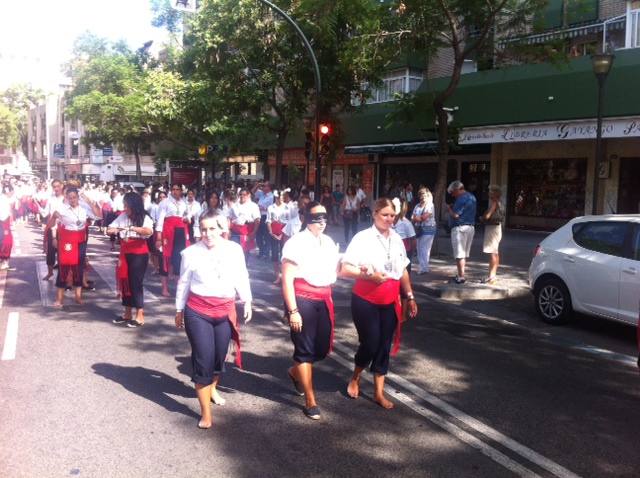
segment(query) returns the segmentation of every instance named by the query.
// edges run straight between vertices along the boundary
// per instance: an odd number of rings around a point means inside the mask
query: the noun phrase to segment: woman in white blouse
[[[120,234],[120,254],[116,270],[117,284],[124,308],[124,315],[112,321],[116,324],[126,323],[128,327],[139,327],[144,325],[144,306],[143,283],[149,259],[149,250],[147,240],[153,233],[153,220],[145,213],[143,199],[136,193],[130,192],[125,195],[123,200],[124,208],[124,213],[117,217],[108,227],[108,234]],[[136,318],[132,318],[132,308],[136,308]]]
[[[236,293],[244,304],[244,315],[245,323],[250,321],[252,316],[251,303],[252,298],[248,274],[242,249],[239,245],[224,238],[223,234],[228,232],[228,220],[217,211],[209,211],[200,217],[201,241],[183,250],[180,275],[176,296],[176,308],[175,323],[178,328],[185,328],[192,350],[193,380],[201,409],[201,419],[197,427],[206,429],[212,426],[211,402],[222,405],[224,400],[217,391],[220,375],[224,370],[224,363],[230,340],[234,340],[236,347],[236,364],[241,367],[239,326],[235,306]]]
[[[436,231],[436,227],[433,198],[432,193],[426,188],[420,188],[418,192],[419,202],[415,207],[412,216],[412,221],[415,226],[417,241],[417,251],[419,263],[418,274],[426,274],[429,270],[430,253],[433,244]]]
[[[79,203],[79,194],[76,188],[71,187],[65,190],[66,203],[61,204],[51,215],[46,228],[52,229],[57,226],[57,234],[53,235],[53,245],[57,248],[58,256],[58,273],[56,281],[57,292],[55,301],[52,305],[58,308],[63,307],[64,291],[70,281],[75,289],[75,302],[82,305],[82,293],[83,277],[87,240],[87,211]],[[89,204],[95,216],[100,218],[102,213],[98,204],[92,201],[87,197],[82,198]]]
[[[382,198],[375,202],[374,211],[374,226],[356,234],[349,245],[342,260],[341,276],[356,279],[352,292],[351,308],[360,343],[355,358],[355,368],[347,388],[348,395],[354,399],[359,396],[360,386],[360,375],[368,365],[374,375],[374,400],[385,409],[391,409],[395,405],[384,396],[384,382],[388,369],[390,352],[394,355],[399,349],[402,315],[400,303],[400,288],[407,297],[410,317],[416,317],[417,307],[413,294],[409,275],[406,268],[409,263],[404,245],[400,237],[392,228],[396,214],[394,205],[390,199]]]
[[[293,366],[287,371],[298,394],[305,397],[304,415],[315,420],[320,419],[320,410],[317,405],[312,380],[313,364],[324,359],[331,349],[334,325],[334,311],[331,293],[331,287],[336,280],[339,261],[338,247],[331,238],[323,233],[326,227],[328,215],[326,209],[317,202],[310,202],[305,211],[305,229],[292,237],[285,243],[282,253],[282,289],[291,331],[291,338],[294,345]]]

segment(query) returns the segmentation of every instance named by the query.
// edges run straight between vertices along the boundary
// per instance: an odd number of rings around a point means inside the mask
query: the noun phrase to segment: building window
[[[423,71],[406,68],[405,69],[395,70],[389,72],[384,75],[380,86],[372,89],[370,98],[366,101],[369,104],[395,101],[398,95],[406,94],[417,91],[423,80]],[[357,100],[355,97],[351,104],[358,105]],[[368,86],[363,84],[363,90],[367,90]]]
[[[636,48],[640,47],[640,9],[630,11],[630,19],[629,23],[630,33],[630,41],[629,48]]]

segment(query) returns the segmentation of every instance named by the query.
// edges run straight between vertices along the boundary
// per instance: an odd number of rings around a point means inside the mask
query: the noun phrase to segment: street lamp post
[[[597,210],[600,166],[602,163],[603,148],[602,139],[602,111],[604,100],[604,88],[606,79],[609,73],[615,57],[613,54],[602,53],[600,54],[595,54],[591,56],[593,70],[598,82],[597,124],[595,157],[594,163],[595,163],[593,179],[593,192],[592,215],[597,214]]]
[[[320,72],[316,56],[310,43],[305,35],[297,24],[288,14],[268,0],[258,0],[276,12],[286,20],[294,29],[300,38],[312,61],[314,71],[315,89],[316,94],[315,97],[314,154],[316,171],[314,189],[316,198],[320,198],[321,170],[321,163],[319,153],[319,138],[320,116],[320,97],[322,88]]]

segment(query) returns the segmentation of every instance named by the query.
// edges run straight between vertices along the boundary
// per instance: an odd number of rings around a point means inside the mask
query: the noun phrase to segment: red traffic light
[[[325,124],[321,124],[319,128],[321,134],[323,135],[327,135],[329,134],[331,130],[329,125]]]

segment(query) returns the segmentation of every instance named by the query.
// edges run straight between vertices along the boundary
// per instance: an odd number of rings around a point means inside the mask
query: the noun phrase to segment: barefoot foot
[[[389,410],[394,408],[394,404],[383,396],[379,396],[381,397],[374,397],[374,401],[378,404],[385,409]]]
[[[63,306],[63,304],[59,302],[55,301],[57,302],[52,303],[51,306],[51,307],[56,308],[62,308]]]
[[[359,397],[359,377],[355,379],[353,377],[349,382],[347,389],[347,394],[350,398],[355,399]]]
[[[212,420],[208,419],[210,420],[201,419],[198,423],[198,428],[203,429],[207,429],[211,428],[212,424]]]
[[[49,273],[41,279],[44,281],[48,281],[53,275],[52,273]]]

